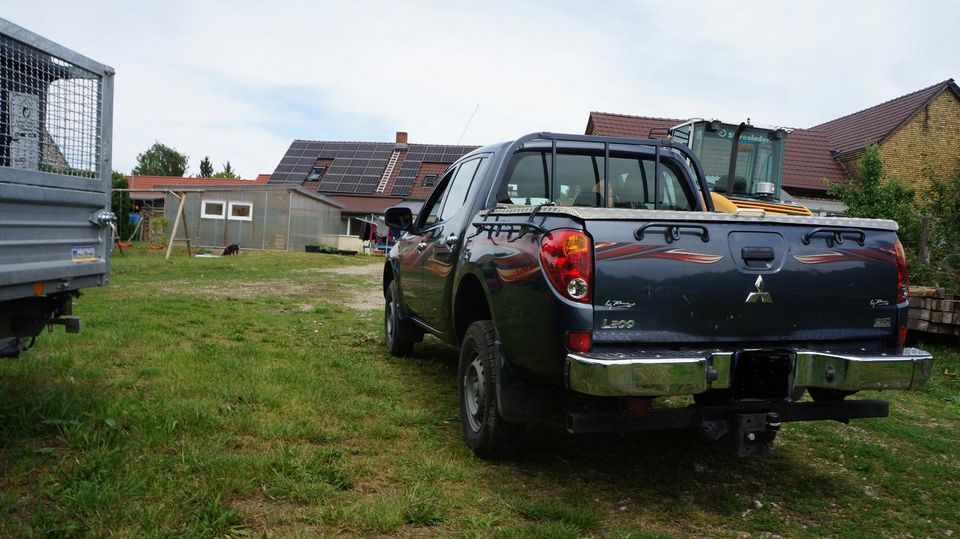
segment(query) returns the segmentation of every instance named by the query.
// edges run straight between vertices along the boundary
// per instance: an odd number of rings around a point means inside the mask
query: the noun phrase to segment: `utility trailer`
[[[67,332],[79,332],[80,320],[72,316],[72,302],[84,287],[106,286],[116,218],[110,210],[112,113],[113,69],[0,18],[0,357],[18,357],[44,328],[56,324],[64,325]]]

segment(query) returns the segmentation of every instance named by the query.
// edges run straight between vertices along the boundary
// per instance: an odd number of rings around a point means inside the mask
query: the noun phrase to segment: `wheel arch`
[[[389,285],[395,280],[394,270],[393,266],[388,259],[384,264],[383,272],[382,277],[382,291],[385,298],[386,296]]]
[[[491,320],[496,326],[487,291],[479,277],[473,273],[466,273],[458,282],[453,304],[453,328],[457,345],[460,345],[467,330],[472,323],[479,320]]]

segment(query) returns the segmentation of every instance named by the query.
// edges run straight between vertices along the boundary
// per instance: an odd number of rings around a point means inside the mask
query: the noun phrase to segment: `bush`
[[[915,190],[894,177],[885,175],[878,146],[874,144],[867,147],[859,163],[860,177],[852,179],[846,184],[833,184],[829,192],[841,199],[848,207],[848,215],[856,217],[892,219],[900,225],[899,235],[908,257],[912,284],[942,287],[960,291],[960,199],[960,174],[946,180],[936,178],[928,170],[927,175],[931,188],[919,196]],[[926,261],[921,256],[922,230],[925,220],[928,225],[927,248],[930,255]]]
[[[314,242],[305,246],[306,252],[320,253],[331,254],[336,254],[338,250],[334,247],[323,243]]]

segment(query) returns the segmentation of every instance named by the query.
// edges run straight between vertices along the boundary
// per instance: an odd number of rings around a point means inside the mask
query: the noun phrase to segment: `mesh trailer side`
[[[102,75],[4,34],[0,33],[0,167],[28,171],[35,171],[96,180],[101,180],[101,159],[103,155],[102,118],[103,90]]]

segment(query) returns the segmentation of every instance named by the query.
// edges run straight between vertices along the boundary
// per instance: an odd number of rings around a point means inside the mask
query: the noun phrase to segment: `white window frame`
[[[223,200],[203,200],[202,203],[201,214],[201,218],[206,219],[216,219],[223,220],[226,218],[227,206],[227,202]],[[222,209],[222,213],[218,214],[207,212],[208,204],[220,204]]]
[[[244,201],[230,201],[228,205],[227,214],[227,219],[237,221],[253,221],[253,203]],[[248,216],[233,216],[233,208],[238,206],[245,206],[249,208]]]

